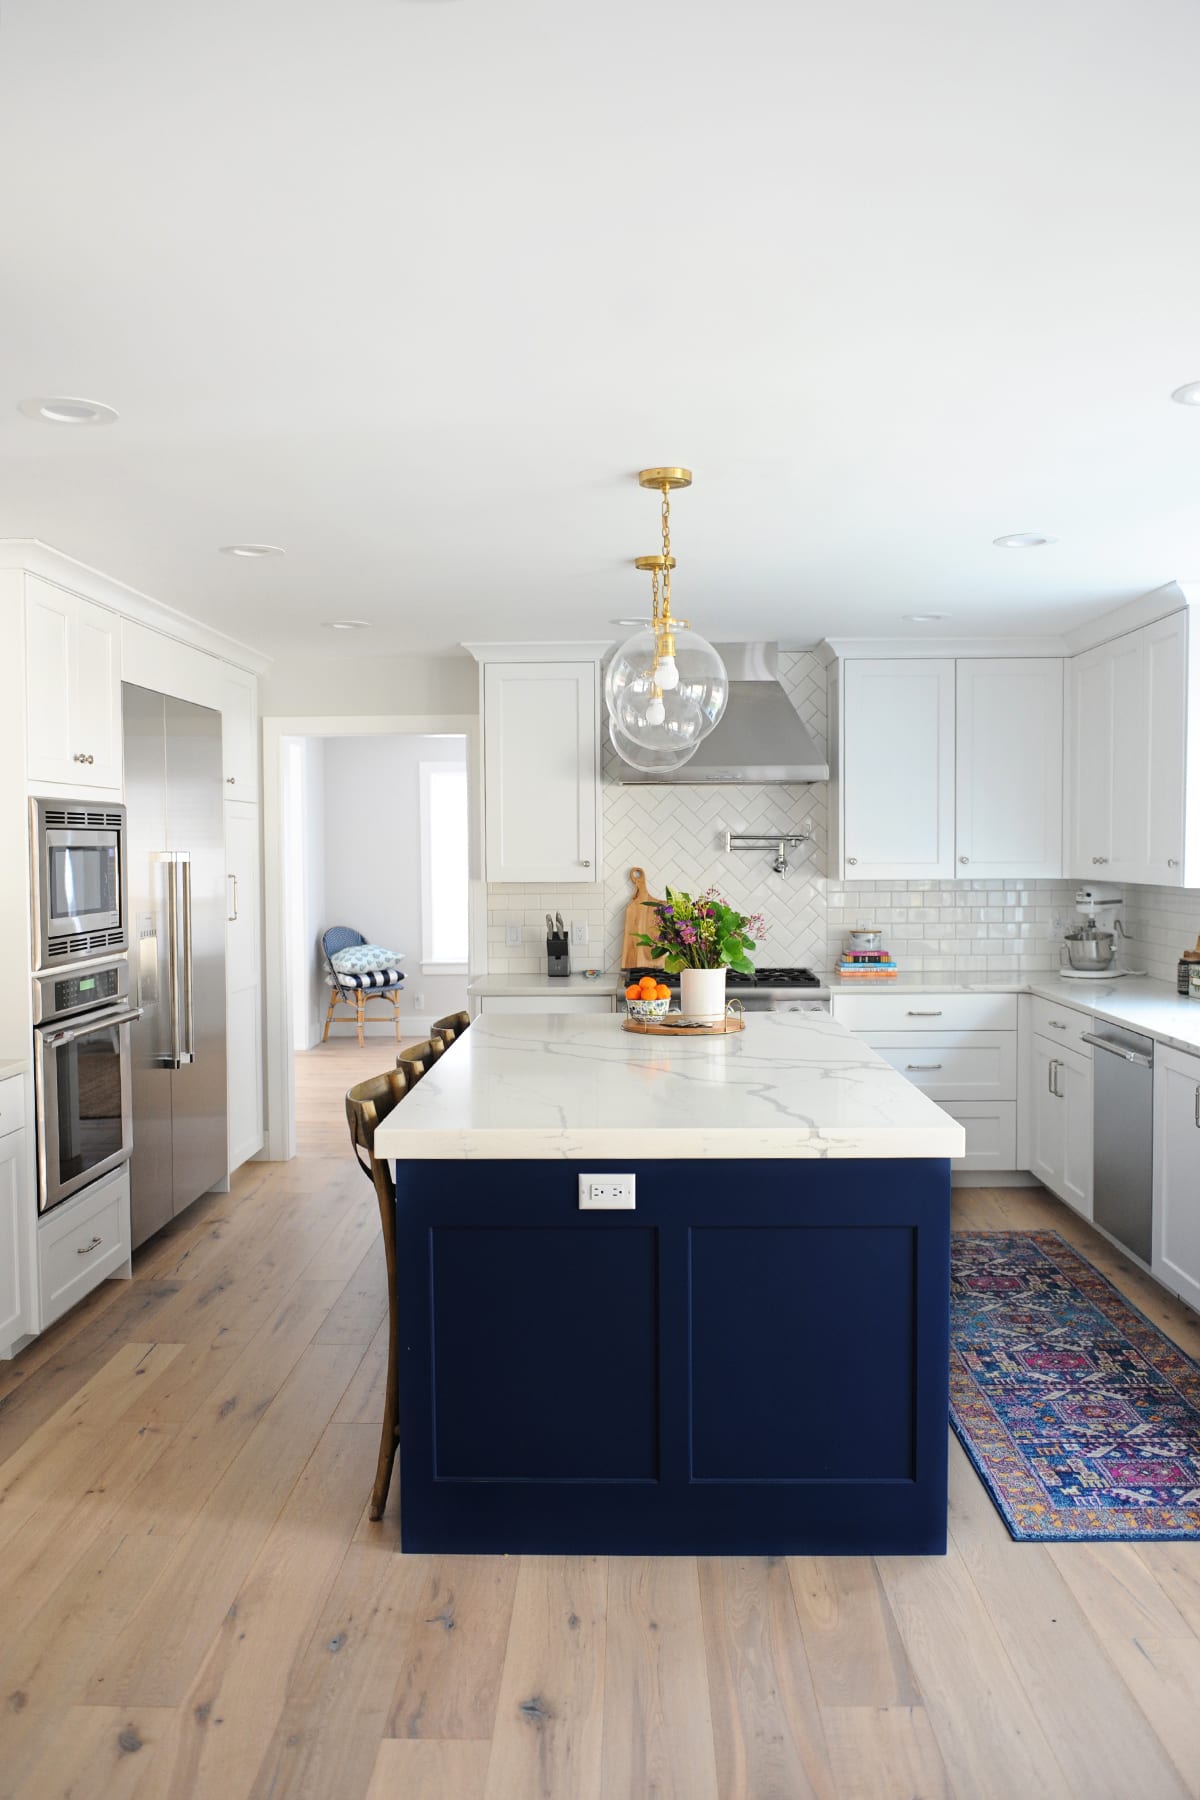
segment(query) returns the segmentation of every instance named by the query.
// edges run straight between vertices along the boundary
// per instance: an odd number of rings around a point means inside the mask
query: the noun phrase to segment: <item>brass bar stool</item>
[[[396,1196],[389,1163],[374,1156],[375,1129],[403,1098],[409,1086],[405,1073],[397,1068],[354,1085],[346,1094],[346,1110],[354,1156],[374,1186],[379,1205],[387,1270],[389,1303],[389,1339],[386,1390],[379,1456],[369,1515],[376,1522],[383,1514],[399,1439]],[[370,1164],[362,1160],[365,1149]]]
[[[445,1049],[467,1030],[471,1022],[469,1012],[459,1010],[436,1021],[431,1030],[431,1039],[440,1039]]]
[[[397,1055],[396,1068],[404,1073],[410,1087],[415,1085],[433,1065],[446,1046],[440,1039],[432,1038],[411,1046]]]

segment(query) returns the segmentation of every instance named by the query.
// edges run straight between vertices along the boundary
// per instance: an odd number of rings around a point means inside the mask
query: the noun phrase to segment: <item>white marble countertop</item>
[[[481,1159],[904,1158],[948,1158],[964,1154],[965,1130],[831,1017],[795,1014],[752,1014],[743,1033],[697,1039],[627,1034],[613,1015],[484,1015],[455,1043],[376,1131],[376,1153],[401,1160]]]

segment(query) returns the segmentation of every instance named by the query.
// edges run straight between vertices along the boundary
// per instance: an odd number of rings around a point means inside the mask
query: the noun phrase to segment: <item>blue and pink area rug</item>
[[[1039,1541],[1200,1539],[1200,1367],[1125,1299],[1115,1287],[1055,1232],[956,1232],[952,1238],[951,1355],[951,1418],[953,1427],[1015,1540]]]

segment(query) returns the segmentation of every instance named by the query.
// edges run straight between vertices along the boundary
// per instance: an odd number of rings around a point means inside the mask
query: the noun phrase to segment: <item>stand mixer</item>
[[[1115,887],[1092,884],[1078,889],[1075,896],[1075,909],[1086,922],[1065,933],[1065,947],[1071,967],[1062,971],[1063,976],[1090,977],[1123,975],[1132,971],[1112,969],[1116,955],[1118,934],[1123,939],[1127,937],[1120,919],[1115,916],[1115,909],[1123,904],[1123,894]],[[1112,923],[1110,929],[1108,923],[1097,924],[1098,919]]]

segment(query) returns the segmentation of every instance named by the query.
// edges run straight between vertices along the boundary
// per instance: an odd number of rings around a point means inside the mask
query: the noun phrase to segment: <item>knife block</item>
[[[547,935],[546,943],[547,965],[547,974],[551,976],[566,976],[570,974],[568,934],[555,932]]]

